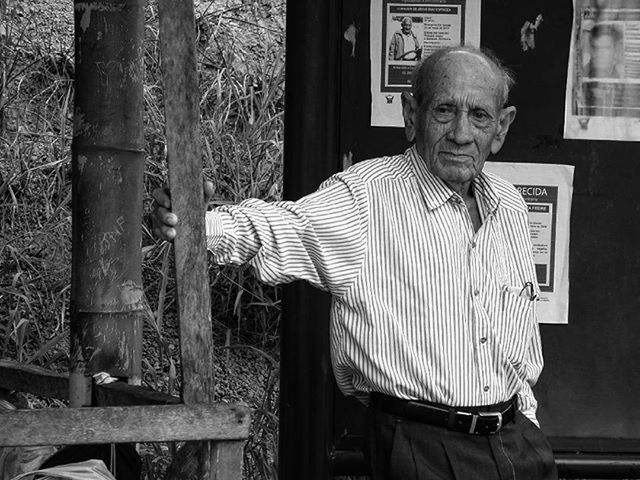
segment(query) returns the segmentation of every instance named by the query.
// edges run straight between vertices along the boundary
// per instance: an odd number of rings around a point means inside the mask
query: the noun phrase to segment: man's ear
[[[500,112],[498,129],[491,143],[491,153],[495,154],[499,152],[503,145],[510,126],[516,117],[516,109],[513,105],[508,107],[504,108]]]
[[[407,91],[401,93],[401,98],[405,128],[405,134],[408,141],[413,142],[416,137],[416,118],[418,107],[416,99]]]

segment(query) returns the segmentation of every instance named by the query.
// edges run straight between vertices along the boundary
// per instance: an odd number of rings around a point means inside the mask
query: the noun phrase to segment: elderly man
[[[275,284],[301,278],[331,293],[331,357],[337,384],[346,395],[354,395],[370,406],[369,439],[371,465],[375,479],[557,479],[551,448],[536,424],[536,401],[531,389],[543,367],[534,300],[538,291],[530,244],[526,206],[515,188],[504,180],[481,171],[488,156],[500,150],[516,112],[513,106],[505,106],[512,81],[497,59],[470,47],[457,47],[437,51],[415,70],[412,94],[402,95],[406,137],[416,144],[400,155],[363,161],[325,181],[317,191],[297,201],[268,203],[253,199],[207,213],[208,245],[217,263],[251,264],[262,281]],[[156,231],[164,238],[173,238],[177,222],[166,193],[156,190]]]
[[[420,58],[420,44],[416,36],[412,30],[412,26],[413,22],[411,17],[404,17],[401,22],[401,30],[395,32],[392,37],[389,45],[388,60],[397,60],[414,61]]]

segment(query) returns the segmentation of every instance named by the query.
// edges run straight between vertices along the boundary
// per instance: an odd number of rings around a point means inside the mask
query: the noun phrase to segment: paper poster
[[[574,13],[565,101],[565,119],[564,138],[575,139],[640,141],[640,0],[574,0]]]
[[[514,184],[523,196],[529,211],[529,224],[536,272],[541,294],[537,307],[539,323],[568,324],[569,282],[569,258],[570,216],[573,185],[574,166],[518,163],[486,162],[484,170],[495,174]]]
[[[429,1],[409,0],[371,0],[371,79],[372,105],[371,126],[380,126],[403,127],[403,122],[400,95],[401,91],[410,91],[412,71],[418,62],[439,48],[464,44],[479,46],[480,40],[480,0],[433,0]]]

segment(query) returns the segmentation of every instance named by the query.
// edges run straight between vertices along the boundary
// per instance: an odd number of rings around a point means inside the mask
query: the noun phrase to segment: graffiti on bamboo
[[[111,249],[112,247],[124,233],[125,220],[123,216],[119,216],[116,220],[115,224],[112,229],[107,231],[102,234],[99,244],[99,250],[101,255],[103,255]]]

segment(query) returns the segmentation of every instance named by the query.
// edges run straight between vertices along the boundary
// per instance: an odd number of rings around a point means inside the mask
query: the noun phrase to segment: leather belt
[[[450,407],[436,403],[406,400],[375,392],[371,392],[371,403],[381,411],[406,418],[410,420],[443,427],[456,431],[476,435],[490,435],[498,432],[508,423],[513,420],[517,409],[517,396],[509,400],[498,404],[475,407]]]

